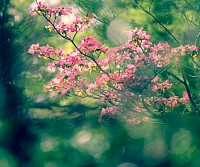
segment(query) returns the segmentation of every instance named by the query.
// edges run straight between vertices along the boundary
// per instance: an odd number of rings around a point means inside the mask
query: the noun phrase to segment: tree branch
[[[139,7],[146,13],[152,17],[164,30],[166,30],[167,33],[176,41],[179,46],[180,44],[180,43],[174,35],[162,24],[160,20],[159,20],[149,11],[148,11],[141,5],[137,2],[135,0],[135,2],[138,6]]]
[[[193,99],[188,85],[184,74],[182,72],[182,76],[184,81],[183,80],[184,84],[184,85],[188,94],[190,101],[192,105],[196,110],[199,114],[200,111],[200,110],[199,110],[197,105],[196,104]]]

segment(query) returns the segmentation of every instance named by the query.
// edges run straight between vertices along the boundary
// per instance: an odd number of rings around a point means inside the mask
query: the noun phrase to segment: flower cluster
[[[111,119],[114,119],[116,117],[117,113],[117,107],[115,106],[111,106],[113,107],[102,108],[102,109],[99,121],[106,120],[107,121]]]
[[[37,14],[37,13],[44,12],[44,14],[48,15],[52,15],[56,17],[58,16],[65,15],[63,16],[67,15],[72,14],[72,8],[65,8],[58,6],[56,6],[53,10],[52,8],[48,8],[47,3],[38,2],[37,5],[37,7],[30,12],[30,15],[33,16]]]
[[[38,53],[38,57],[43,57],[41,56],[49,57],[53,54],[55,54],[55,50],[53,49],[54,48],[48,45],[40,47],[39,44],[34,44],[32,45],[31,46],[28,51],[28,53],[32,54],[37,53]]]
[[[172,88],[172,84],[169,83],[167,79],[166,81],[165,81],[162,83],[157,83],[153,84],[152,90],[155,92],[167,90],[165,89],[171,89]]]
[[[188,91],[183,93],[183,97],[179,97],[173,90],[173,83],[178,81],[182,89],[186,89],[187,83],[183,81],[173,74],[173,68],[171,71],[170,67],[174,67],[173,64],[179,64],[179,56],[187,56],[188,53],[195,52],[199,57],[199,51],[197,47],[193,46],[181,46],[177,48],[171,48],[168,43],[164,43],[152,44],[150,41],[151,36],[141,29],[135,28],[137,29],[127,32],[128,39],[125,44],[111,48],[107,47],[91,37],[82,38],[80,45],[76,46],[73,39],[67,38],[74,45],[76,49],[67,54],[60,48],[56,50],[49,46],[39,46],[39,44],[32,44],[28,52],[31,54],[37,53],[39,57],[44,57],[50,59],[49,67],[58,67],[60,71],[56,78],[50,81],[49,85],[45,86],[45,90],[65,94],[72,93],[77,96],[93,98],[109,105],[101,110],[101,120],[114,118],[120,115],[126,115],[127,119],[131,114],[132,120],[137,120],[136,115],[142,113],[145,115],[149,111],[170,111],[179,106],[184,105],[190,102]],[[83,25],[88,25],[88,18],[91,19],[92,15],[88,16],[83,19],[78,15],[74,14],[76,19],[70,24],[66,24],[62,22],[58,23],[55,22],[48,25],[61,36],[64,34],[70,38],[72,33],[78,33]],[[50,15],[59,16],[73,14],[72,9],[57,7],[53,9],[49,9],[45,4],[39,3],[37,8],[33,11],[42,12],[45,16]],[[150,118],[146,116],[141,119],[147,120]]]
[[[81,44],[79,46],[80,50],[86,54],[88,54],[90,52],[96,52],[96,54],[99,54],[99,52],[104,52],[104,53],[109,49],[104,45],[103,45],[99,42],[98,42],[94,39],[91,37],[86,37],[88,38],[84,38],[81,40]]]
[[[186,104],[189,103],[189,97],[187,92],[184,92],[183,95],[183,97],[179,99],[179,102]]]
[[[178,57],[178,55],[183,56],[187,55],[188,53],[197,52],[198,52],[199,49],[195,46],[192,46],[187,45],[183,46],[180,46],[176,48],[172,48],[171,51],[173,54],[173,55],[177,55]]]
[[[38,6],[35,9],[31,11],[30,15],[33,16],[36,14],[40,14],[44,16],[47,20],[48,18],[48,25],[44,27],[50,31],[53,31],[60,34],[61,35],[65,36],[67,38],[71,38],[72,36],[72,34],[76,34],[78,32],[83,32],[85,26],[88,26],[91,22],[94,17],[95,16],[91,13],[89,12],[85,15],[87,16],[82,17],[78,14],[73,12],[72,8],[66,8],[58,6],[52,9],[53,8],[48,8],[47,4],[40,2],[38,2]],[[62,19],[63,16],[66,16],[71,18],[73,19],[69,22],[71,23],[65,23]]]
[[[170,49],[170,47],[168,43],[160,43],[151,47],[150,57],[151,59],[158,68],[162,68],[162,67],[167,65],[170,64],[172,55],[171,55],[169,47]]]
[[[189,102],[189,97],[187,92],[184,92],[183,95],[184,96],[180,98],[177,96],[171,96],[167,98],[165,97],[152,97],[148,99],[145,99],[145,102],[150,106],[154,106],[152,107],[157,108],[161,111],[165,111],[165,112],[173,110],[174,108],[182,104],[188,104]]]

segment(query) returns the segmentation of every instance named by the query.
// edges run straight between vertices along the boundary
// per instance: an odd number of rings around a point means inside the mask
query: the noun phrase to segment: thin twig
[[[141,5],[136,2],[135,2],[144,12],[148,14],[155,20],[156,20],[157,23],[165,30],[166,30],[167,33],[176,41],[179,46],[180,44],[180,43],[174,35],[161,23],[161,21],[156,18],[152,13],[148,11]]]
[[[182,75],[184,82],[183,80],[184,84],[184,85],[186,89],[188,96],[192,105],[196,110],[199,114],[200,111],[197,106],[193,99],[188,85],[184,74],[183,72]]]

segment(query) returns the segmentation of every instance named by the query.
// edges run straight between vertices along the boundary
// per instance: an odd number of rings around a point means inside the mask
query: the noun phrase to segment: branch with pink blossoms
[[[108,121],[115,118],[125,119],[127,122],[136,123],[149,120],[155,114],[159,115],[162,112],[171,112],[174,110],[185,108],[184,111],[187,110],[187,105],[191,104],[197,112],[199,110],[198,106],[193,99],[189,87],[185,78],[181,79],[183,66],[182,60],[185,56],[193,61],[194,68],[198,62],[199,56],[199,49],[194,46],[182,46],[172,49],[168,43],[151,44],[150,40],[151,36],[141,29],[137,28],[131,31],[127,32],[127,43],[116,47],[109,47],[102,44],[92,37],[81,38],[80,45],[76,44],[75,39],[78,34],[83,32],[85,28],[89,26],[92,22],[94,15],[90,13],[84,16],[74,13],[72,9],[60,7],[50,8],[45,4],[38,2],[38,6],[31,12],[31,15],[39,14],[43,16],[49,24],[46,28],[72,43],[75,48],[72,52],[66,53],[62,48],[55,49],[49,45],[43,46],[36,44],[30,45],[29,54],[36,54],[40,57],[44,57],[50,60],[48,67],[52,68],[56,67],[60,69],[60,73],[53,79],[49,83],[45,88],[48,91],[52,91],[56,93],[69,94],[75,95],[81,97],[89,97],[95,99],[99,102],[107,104],[107,107],[102,109],[100,116],[100,121]],[[74,20],[69,23],[61,22],[61,16],[73,16]],[[174,90],[177,85],[180,89],[181,93]]]
[[[36,14],[42,15],[48,22],[49,25],[44,27],[52,32],[52,30],[57,33],[63,38],[71,42],[74,47],[76,48],[79,53],[88,58],[94,61],[94,62],[102,72],[107,74],[108,76],[109,74],[107,72],[102,69],[96,61],[93,55],[91,56],[85,53],[78,47],[74,41],[77,34],[83,32],[85,27],[89,25],[94,17],[94,15],[88,12],[86,15],[87,16],[82,17],[78,14],[73,13],[73,12],[72,8],[65,8],[58,6],[53,9],[47,7],[47,4],[42,4],[42,2],[37,2],[36,0],[38,7],[31,11],[30,15],[33,16]],[[65,15],[73,17],[76,19],[70,24],[65,24],[65,23],[61,21],[58,24],[57,22],[58,18],[62,16],[67,16]],[[73,33],[73,38],[72,36]]]

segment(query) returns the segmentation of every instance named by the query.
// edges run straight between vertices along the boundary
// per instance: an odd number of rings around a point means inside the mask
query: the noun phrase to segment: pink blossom
[[[55,63],[53,62],[51,62],[49,63],[48,64],[49,67],[54,67],[55,65]]]
[[[180,102],[184,104],[190,103],[189,102],[189,97],[187,92],[184,92],[183,95],[183,97],[179,99]]]
[[[130,69],[134,68],[135,66],[132,64],[127,64],[127,68]]]
[[[170,84],[169,85],[168,80],[167,80],[162,83],[165,88],[170,89],[172,86],[172,84]]]
[[[176,66],[181,66],[179,59],[183,56],[199,56],[199,49],[195,46],[184,45],[172,49],[168,43],[151,44],[150,40],[151,36],[141,29],[137,28],[127,33],[128,39],[125,44],[115,47],[108,47],[90,36],[81,39],[80,45],[75,45],[74,35],[78,34],[93,21],[94,15],[89,12],[85,17],[75,13],[71,8],[65,8],[58,6],[54,8],[48,8],[46,4],[39,2],[37,7],[30,14],[34,15],[38,12],[49,18],[56,21],[51,23],[49,22],[46,28],[60,35],[76,46],[75,49],[67,53],[61,48],[55,49],[49,45],[43,46],[36,44],[31,45],[28,51],[31,54],[36,54],[40,57],[46,58],[52,62],[47,62],[49,68],[59,68],[57,76],[49,82],[49,85],[45,86],[45,90],[65,94],[69,91],[77,95],[82,91],[82,96],[97,99],[97,101],[107,103],[108,107],[103,108],[100,115],[101,120],[108,119],[112,119],[118,117],[124,117],[131,122],[137,122],[146,121],[151,118],[144,116],[147,112],[146,105],[153,111],[158,111],[162,110],[171,111],[176,107],[189,103],[189,97],[186,91],[183,93],[183,97],[179,98],[171,88],[174,86],[170,82],[171,78],[167,76],[163,77],[165,71],[172,68],[176,73],[180,74],[179,70]],[[74,20],[67,24],[59,18],[63,15],[69,15],[74,17]],[[137,118],[137,114],[140,114],[140,118]]]
[[[155,76],[152,81],[153,82],[155,83],[156,82],[160,79],[159,78],[158,76]]]
[[[37,44],[32,44],[29,49],[28,52],[28,53],[33,54],[36,52],[39,47],[39,46],[38,42]]]

